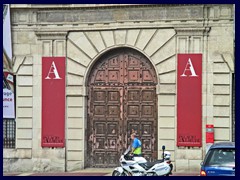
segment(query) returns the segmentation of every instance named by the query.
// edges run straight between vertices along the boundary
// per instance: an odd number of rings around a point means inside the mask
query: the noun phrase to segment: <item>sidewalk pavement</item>
[[[77,171],[67,172],[39,172],[19,173],[15,172],[13,173],[7,172],[3,172],[3,176],[111,176],[114,169],[115,168],[88,168],[81,170]],[[170,176],[199,176],[199,174],[197,173],[188,173],[172,172],[174,173]]]

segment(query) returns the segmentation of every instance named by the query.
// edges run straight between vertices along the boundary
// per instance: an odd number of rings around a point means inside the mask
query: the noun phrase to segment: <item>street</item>
[[[114,169],[112,168],[100,169],[102,168],[88,168],[83,170],[68,172],[41,172],[17,173],[3,173],[3,176],[111,176],[112,173]],[[196,176],[200,175],[197,173],[181,172],[172,172],[174,173],[170,176]]]

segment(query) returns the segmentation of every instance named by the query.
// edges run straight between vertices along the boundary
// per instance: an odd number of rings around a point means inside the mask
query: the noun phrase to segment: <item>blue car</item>
[[[209,149],[205,157],[203,162],[201,164],[201,169],[200,176],[235,176],[235,142],[217,142],[219,143],[214,143]]]

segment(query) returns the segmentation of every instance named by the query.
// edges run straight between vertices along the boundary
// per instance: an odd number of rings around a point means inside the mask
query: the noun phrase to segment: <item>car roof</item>
[[[218,143],[214,143],[210,148],[210,149],[223,148],[235,148],[235,142],[216,142]]]

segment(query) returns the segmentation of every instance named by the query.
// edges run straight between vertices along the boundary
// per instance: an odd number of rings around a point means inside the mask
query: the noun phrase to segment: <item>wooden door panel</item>
[[[93,101],[94,102],[100,102],[105,103],[106,101],[106,92],[105,91],[97,90],[99,91],[94,91],[93,94],[93,99],[92,97]]]
[[[122,143],[121,138],[119,139],[121,133],[122,119],[122,100],[123,88],[119,87],[92,87],[90,92],[91,98],[94,100],[89,102],[89,110],[93,109],[89,114],[90,122],[88,126],[88,136],[92,136],[91,140],[88,144],[88,150],[90,150],[88,155],[89,163],[88,161],[89,166],[94,167],[106,167],[116,165],[116,160],[117,162],[116,156],[120,157],[121,143]],[[110,157],[109,154],[113,154]]]
[[[96,152],[94,155],[94,156],[89,157],[93,160],[91,161],[94,162],[93,167],[100,167],[105,166],[106,162],[105,164],[105,158],[106,160],[105,156],[105,152]]]
[[[125,124],[127,127],[127,131],[129,136],[133,129],[134,130],[138,137],[141,139],[142,143],[142,152],[145,158],[149,160],[153,160],[157,157],[153,157],[153,154],[156,154],[157,150],[157,143],[156,139],[157,135],[157,104],[156,91],[155,87],[149,86],[150,87],[142,86],[138,86],[132,87],[133,86],[125,88],[125,97],[127,100],[126,104],[125,109],[126,112],[130,112],[132,114],[127,114],[126,118],[126,122]],[[132,141],[128,138],[128,145]]]
[[[104,137],[107,129],[106,126],[106,125],[105,121],[103,121],[95,120],[93,124],[93,126],[95,130],[95,135],[99,136],[102,137],[100,136]]]
[[[156,91],[153,89],[146,89],[142,90],[142,102],[155,102]]]
[[[92,71],[89,76],[88,90],[89,94],[88,101],[88,111],[87,134],[87,162],[88,160],[87,166],[94,167],[116,167],[119,163],[119,158],[124,150],[131,144],[130,135],[133,129],[135,131],[141,140],[143,145],[143,154],[148,160],[153,159],[152,155],[157,152],[156,136],[157,138],[157,110],[156,87],[157,81],[154,69],[148,59],[136,51],[134,50],[124,48],[120,50],[114,50],[105,56],[104,56],[93,66]]]
[[[115,152],[107,152],[106,155],[106,163],[105,167],[116,167],[116,164],[119,164],[119,153]]]
[[[142,114],[141,113],[142,117],[150,118],[154,118],[154,104],[152,105],[142,105],[142,112],[141,110]]]

